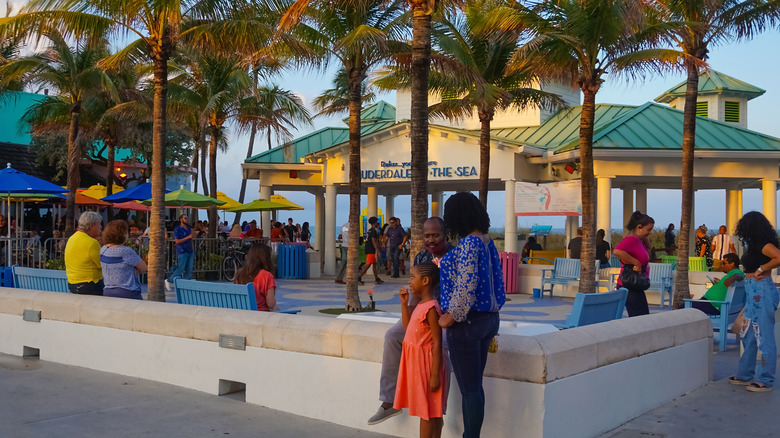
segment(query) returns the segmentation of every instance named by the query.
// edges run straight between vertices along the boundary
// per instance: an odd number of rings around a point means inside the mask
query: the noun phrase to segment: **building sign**
[[[411,162],[380,161],[380,169],[375,169],[361,170],[361,179],[365,181],[370,180],[398,179],[411,179]],[[432,178],[449,178],[460,179],[465,178],[478,177],[478,172],[475,166],[440,166],[437,161],[428,161],[428,176]]]
[[[516,182],[515,203],[515,216],[573,216],[582,214],[581,189],[580,180],[567,181],[541,184],[522,182]]]

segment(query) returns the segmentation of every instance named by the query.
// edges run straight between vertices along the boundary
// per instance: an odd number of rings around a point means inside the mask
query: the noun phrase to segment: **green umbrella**
[[[225,210],[228,212],[247,212],[266,211],[285,210],[290,207],[287,205],[262,199],[259,199],[246,204]]]
[[[199,208],[208,207],[214,205],[223,205],[225,202],[181,188],[180,190],[170,192],[165,195],[165,206],[184,207],[192,207]],[[151,205],[151,199],[148,199],[141,202],[145,205]]]

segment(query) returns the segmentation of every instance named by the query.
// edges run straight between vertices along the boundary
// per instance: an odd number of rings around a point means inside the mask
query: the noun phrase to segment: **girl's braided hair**
[[[430,283],[432,287],[436,287],[439,283],[440,279],[439,267],[435,263],[431,262],[423,262],[416,265],[415,266],[421,276],[426,277],[430,279]]]

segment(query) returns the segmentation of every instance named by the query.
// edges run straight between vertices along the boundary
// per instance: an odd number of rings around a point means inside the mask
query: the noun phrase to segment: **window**
[[[725,121],[733,123],[740,123],[740,102],[736,101],[726,101],[724,110],[725,116]]]
[[[708,102],[704,101],[698,101],[696,107],[696,115],[704,117],[708,117]]]

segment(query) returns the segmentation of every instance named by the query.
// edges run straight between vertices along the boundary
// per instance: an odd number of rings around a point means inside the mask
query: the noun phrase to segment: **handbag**
[[[738,315],[735,320],[731,327],[731,331],[738,336],[743,336],[743,327],[745,324],[745,319],[744,315],[745,309],[743,308]]]
[[[620,276],[622,286],[630,290],[637,290],[646,291],[650,286],[650,279],[633,270],[633,265],[629,264],[625,264],[622,269]]]

